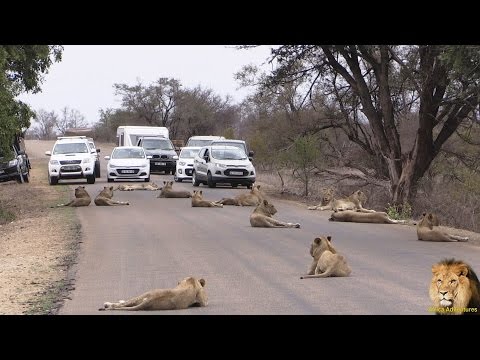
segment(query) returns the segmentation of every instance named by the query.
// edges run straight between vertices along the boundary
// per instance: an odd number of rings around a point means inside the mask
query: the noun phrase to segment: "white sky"
[[[211,45],[65,45],[61,62],[52,64],[41,86],[42,92],[35,94],[22,94],[19,99],[31,105],[34,110],[42,109],[59,113],[64,106],[79,110],[90,124],[99,120],[99,109],[120,108],[121,98],[114,95],[113,85],[117,83],[136,84],[138,78],[145,86],[162,77],[178,79],[184,87],[191,88],[200,85],[204,88],[211,88],[217,94],[224,98],[228,93],[237,104],[254,90],[250,88],[238,89],[239,85],[233,78],[234,73],[240,70],[243,65],[251,64],[260,65],[265,64],[270,52],[270,45],[246,50],[236,50],[233,46]],[[267,70],[268,65],[264,65]]]

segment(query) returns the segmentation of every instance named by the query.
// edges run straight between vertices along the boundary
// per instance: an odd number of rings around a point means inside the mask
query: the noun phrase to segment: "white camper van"
[[[139,137],[148,136],[161,136],[169,139],[169,132],[168,128],[164,127],[140,126],[119,126],[117,129],[117,140],[118,146],[137,146],[138,141]]]

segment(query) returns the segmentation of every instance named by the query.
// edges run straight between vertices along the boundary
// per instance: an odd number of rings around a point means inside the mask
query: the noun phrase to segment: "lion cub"
[[[158,185],[152,181],[151,183],[137,184],[122,184],[117,186],[114,190],[124,191],[145,190],[151,191],[155,191],[160,189]]]
[[[315,238],[310,248],[310,255],[314,258],[307,275],[300,277],[300,279],[311,278],[338,277],[345,277],[351,275],[351,269],[347,264],[344,256],[337,254],[336,250],[331,244],[331,236],[324,237],[320,236],[320,237]]]
[[[445,233],[432,227],[439,225],[438,217],[434,214],[424,212],[421,221],[417,225],[417,234],[418,240],[426,241],[449,242],[465,242],[469,240],[469,238]]]
[[[192,196],[191,192],[185,191],[177,191],[173,190],[173,181],[169,181],[169,182],[164,181],[164,186],[160,189],[161,191],[157,198],[191,198]]]
[[[124,205],[129,205],[129,202],[127,202],[112,200],[113,194],[113,186],[109,186],[111,187],[104,187],[104,188],[97,196],[94,201],[96,206],[105,206]]]
[[[371,213],[376,211],[372,209],[367,209],[362,206],[367,200],[365,193],[360,190],[357,190],[347,198],[339,199],[335,199],[333,195],[333,191],[327,192],[324,196],[324,200],[330,198],[329,202],[324,206],[317,205],[317,206],[308,207],[309,210],[330,210],[339,211],[352,210],[360,212]]]
[[[284,222],[274,219],[273,217],[277,212],[277,211],[273,204],[264,199],[264,200],[259,203],[250,216],[250,223],[252,227],[257,227],[278,228],[283,227],[296,228],[300,228],[300,223],[292,223]]]
[[[77,207],[88,206],[91,202],[91,198],[87,191],[86,192],[85,186],[78,186],[75,190],[75,199],[74,199],[67,203],[61,204],[59,204],[55,206],[51,206],[51,208],[68,206],[73,207]]]
[[[192,207],[224,207],[222,206],[224,205],[219,202],[210,201],[206,200],[203,200],[203,195],[202,190],[196,191],[198,190],[194,190],[193,193],[192,199],[191,201]]]
[[[248,192],[240,194],[233,198],[223,198],[218,202],[224,205],[247,206],[257,206],[265,197],[260,190],[260,185],[251,187],[253,188]]]
[[[149,291],[126,301],[122,300],[115,303],[105,302],[104,307],[99,309],[100,311],[105,310],[127,310],[131,311],[144,310],[170,310],[185,309],[194,306],[204,307],[208,305],[208,299],[204,287],[206,282],[202,278],[198,280],[193,277],[187,277],[180,281],[176,287],[172,289],[158,289]]]

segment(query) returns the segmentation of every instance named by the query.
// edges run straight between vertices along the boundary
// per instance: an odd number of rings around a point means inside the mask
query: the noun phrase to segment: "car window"
[[[53,150],[53,155],[63,154],[80,153],[89,153],[89,150],[86,144],[87,143],[60,143],[56,144]]]
[[[182,149],[179,156],[182,158],[194,158],[196,154],[197,154],[199,150],[186,149]]]
[[[187,146],[196,147],[202,147],[211,144],[211,142],[214,140],[207,140],[191,139],[193,140],[189,140],[189,143],[188,141]]]
[[[215,141],[212,145],[222,145],[233,146],[238,148],[244,152],[246,153],[246,149],[243,143],[224,142],[219,142]]]
[[[213,149],[212,152],[212,157],[219,160],[241,160],[246,159],[246,156],[243,150],[239,149]]]
[[[115,149],[113,153],[112,154],[112,159],[138,159],[145,158],[145,155],[143,151],[139,149]]]
[[[174,148],[170,140],[164,139],[145,139],[143,140],[143,144],[142,146],[147,150],[159,150],[157,149],[164,150],[174,150]]]

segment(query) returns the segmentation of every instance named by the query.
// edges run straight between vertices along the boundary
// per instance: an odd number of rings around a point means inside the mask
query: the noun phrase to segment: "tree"
[[[73,109],[69,109],[68,107],[64,107],[61,111],[61,114],[57,121],[56,126],[61,135],[64,135],[67,129],[72,128],[83,128],[89,126],[85,119],[84,115],[81,114],[79,110]]]
[[[56,135],[55,130],[58,126],[58,116],[54,111],[48,112],[43,109],[39,109],[35,115],[36,121],[34,125],[31,130],[35,138],[42,140],[49,140],[54,139]]]
[[[15,97],[24,92],[30,92],[35,93],[41,91],[40,86],[43,80],[43,74],[47,73],[53,61],[61,61],[63,47],[56,45],[0,45],[0,152],[8,153],[14,136],[26,130],[30,125],[30,120],[34,114],[30,108],[24,103],[15,99]]]
[[[383,172],[390,180],[392,201],[397,204],[408,202],[415,196],[416,185],[449,138],[458,128],[460,124],[473,116],[478,110],[480,99],[480,46],[442,46],[438,45],[400,46],[324,45],[288,45],[272,49],[271,63],[275,65],[275,69],[261,80],[261,91],[302,80],[309,84],[305,89],[305,99],[321,93],[324,101],[323,105],[330,111],[330,124],[343,130],[348,137],[376,160]],[[417,119],[415,141],[409,149],[403,150],[398,130],[399,116],[406,112],[415,112]]]

